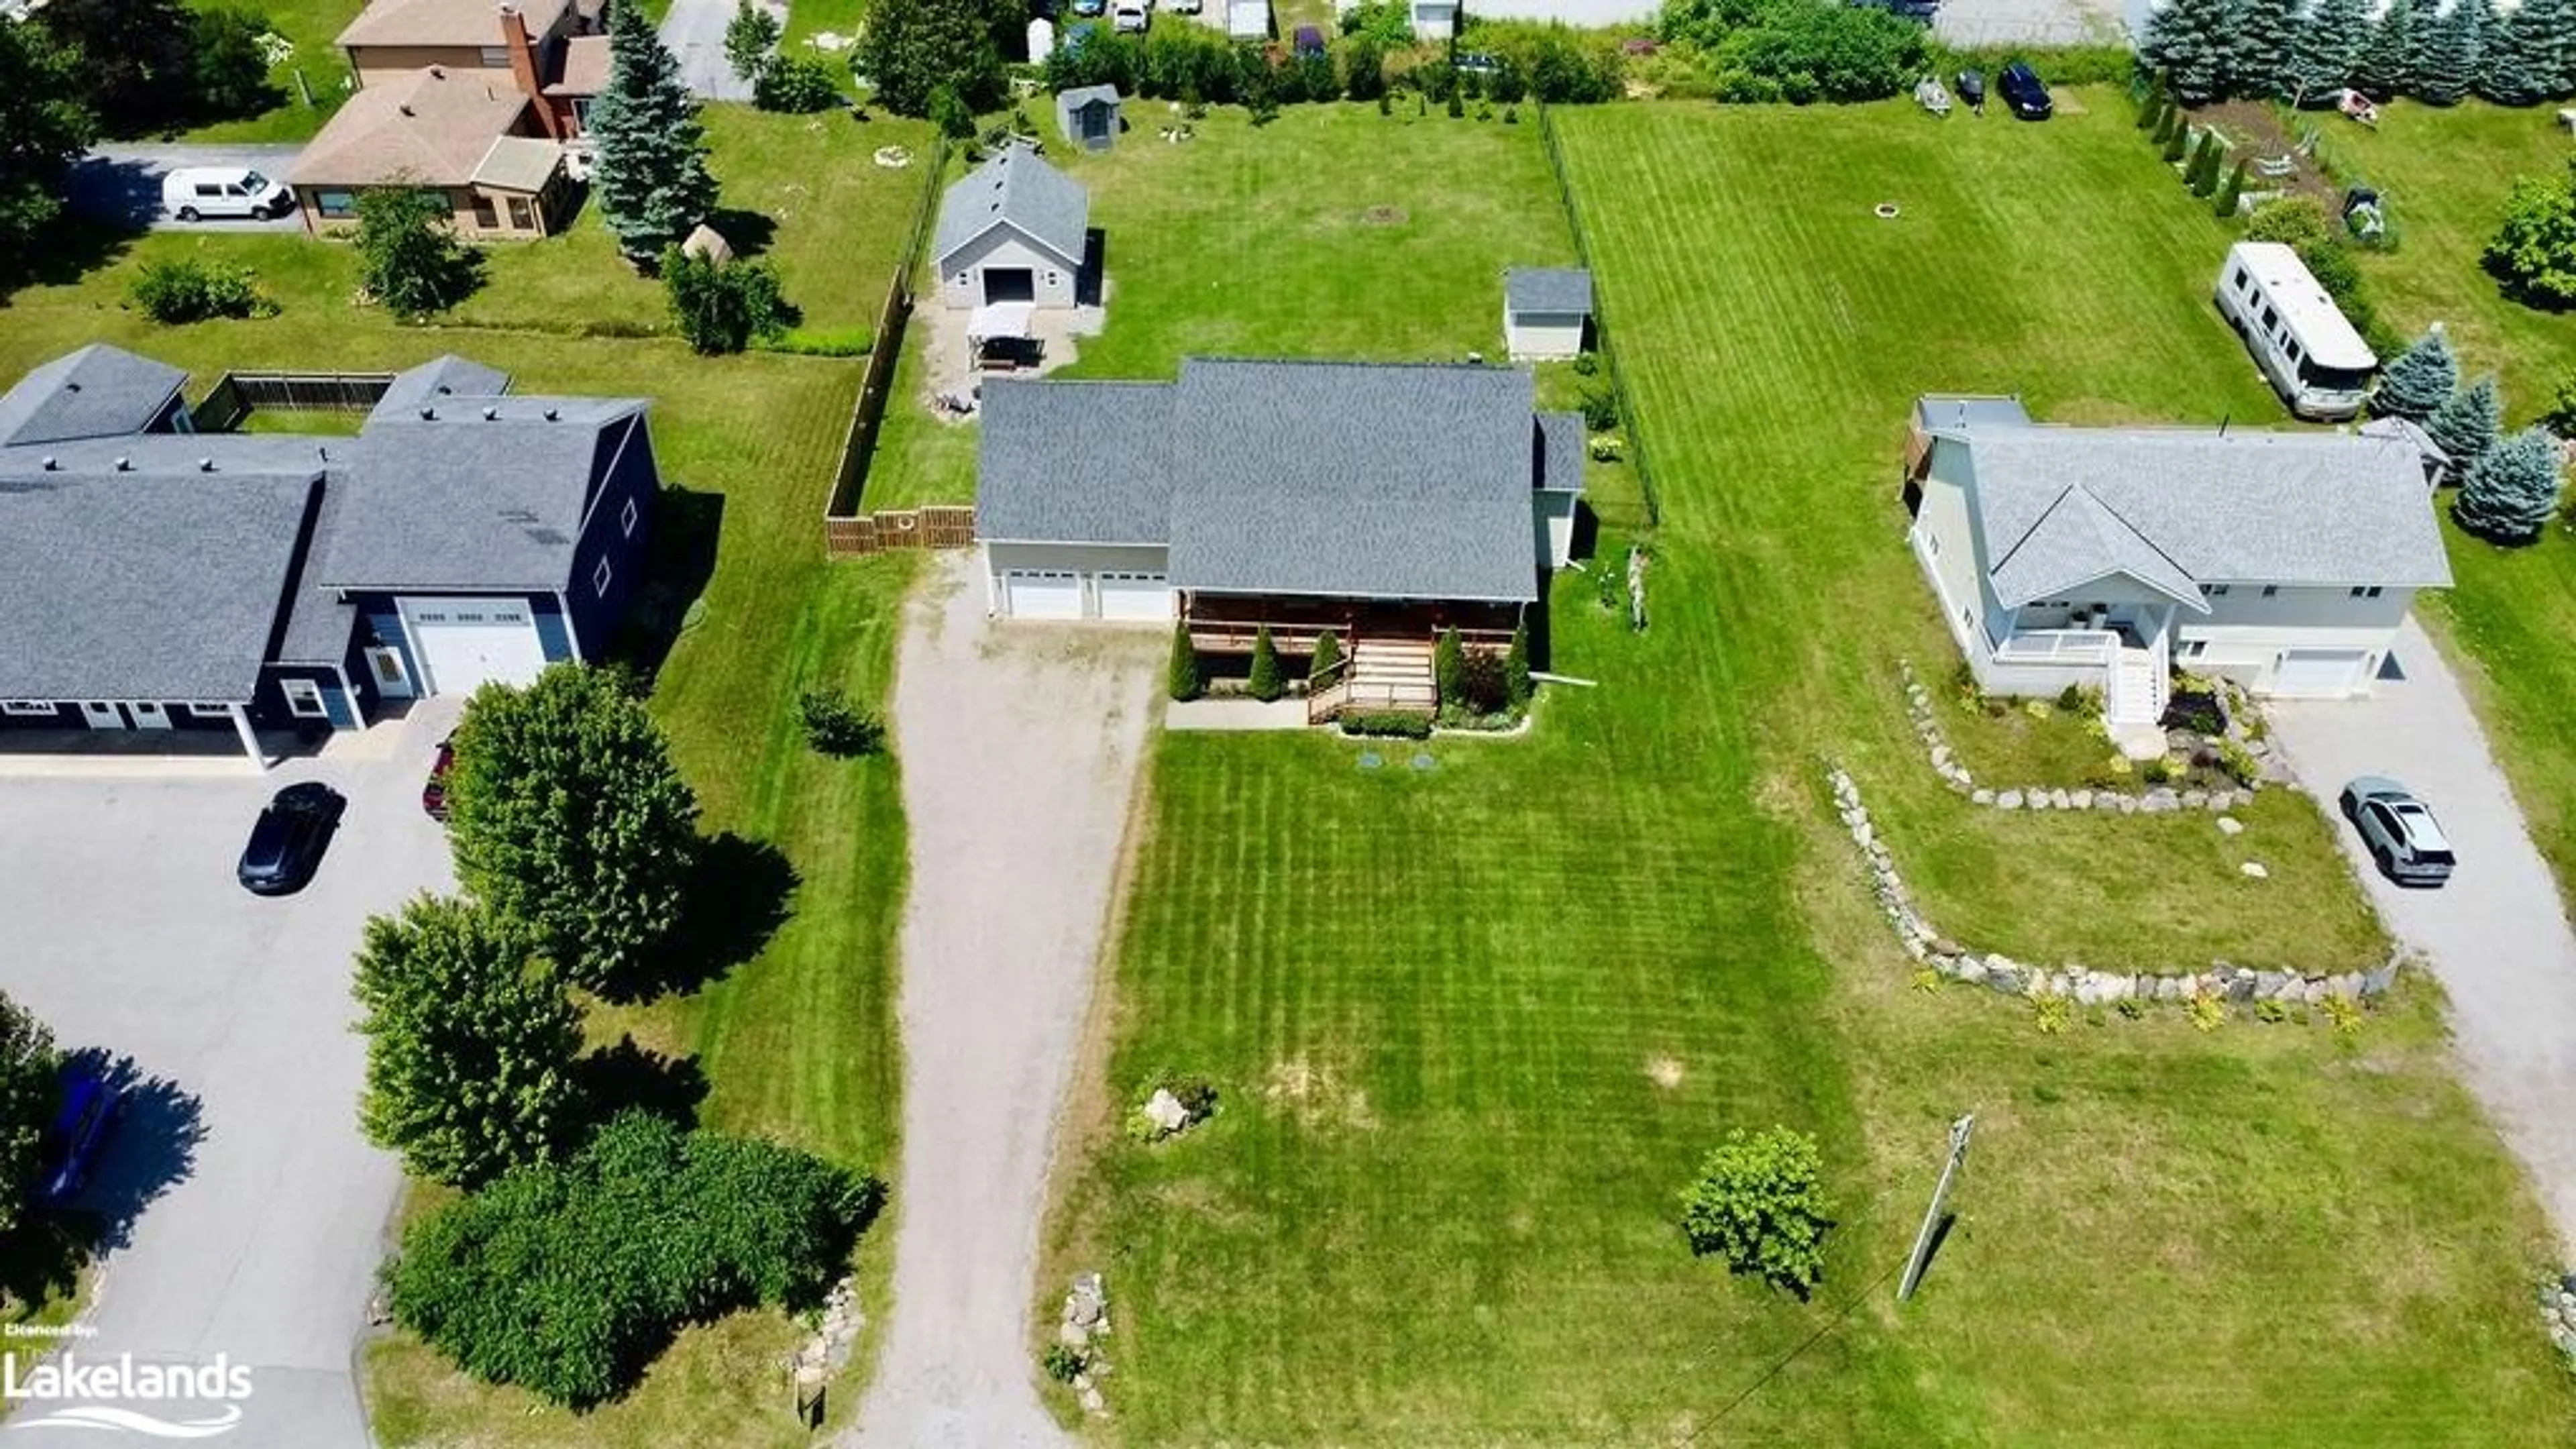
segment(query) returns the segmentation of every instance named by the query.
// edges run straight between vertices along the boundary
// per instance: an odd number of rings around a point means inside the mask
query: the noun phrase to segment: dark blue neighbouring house
[[[0,399],[0,729],[234,730],[257,760],[256,727],[364,729],[385,700],[529,681],[551,661],[595,658],[606,649],[642,570],[659,483],[643,400],[509,395],[506,374],[449,356],[396,375],[356,437],[193,433],[179,369],[96,345],[36,369]]]

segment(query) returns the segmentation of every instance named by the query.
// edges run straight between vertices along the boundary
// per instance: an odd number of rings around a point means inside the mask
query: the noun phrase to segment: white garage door
[[[2365,650],[2293,650],[2285,652],[2275,674],[2271,693],[2279,696],[2316,698],[2348,696],[2361,686]]]
[[[1009,617],[1027,619],[1080,619],[1083,613],[1081,575],[1068,571],[1031,571],[1011,570],[1004,574],[1005,612]]]
[[[523,685],[533,682],[547,662],[526,600],[501,598],[404,598],[397,605],[425,678],[425,693],[466,694],[487,681]]]
[[[1100,617],[1105,620],[1168,622],[1174,615],[1174,597],[1165,574],[1103,573],[1095,576]]]

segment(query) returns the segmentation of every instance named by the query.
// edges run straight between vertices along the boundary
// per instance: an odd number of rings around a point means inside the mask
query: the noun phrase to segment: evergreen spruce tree
[[[2557,443],[2545,429],[2533,427],[2502,441],[2471,467],[2453,510],[2455,519],[2469,532],[2498,543],[2517,544],[2535,540],[2558,510],[2562,486],[2561,459]]]
[[[2466,98],[2478,78],[2486,12],[2483,0],[2454,0],[2450,7],[2425,26],[2425,40],[2412,94],[2432,105],[2452,106]]]
[[[2169,98],[2162,72],[2157,72],[2151,76],[2148,88],[2141,101],[2136,128],[2142,131],[2152,130],[2161,122]]]
[[[2503,409],[2496,378],[2491,374],[2457,391],[2432,414],[2425,429],[2450,457],[2450,477],[2458,480],[2497,443],[2502,431]]]
[[[2561,0],[2528,0],[2512,15],[2490,21],[2476,89],[2482,97],[2510,106],[2532,106],[2566,93],[2568,56],[2576,51],[2576,6]]]
[[[2142,61],[2165,74],[2170,91],[2186,106],[2201,106],[2225,99],[2229,91],[2229,65],[2237,44],[2236,0],[2171,0],[2151,18],[2139,48]]]
[[[2169,145],[2173,134],[2183,123],[2184,114],[2179,104],[2169,96],[2164,101],[2150,133],[2152,144],[2161,152]]]
[[[2194,195],[2207,197],[2215,189],[2220,146],[2214,128],[2204,127],[2199,133],[2184,174],[2185,184]]]
[[[1525,621],[1516,628],[1504,660],[1506,696],[1514,707],[1525,707],[1535,691],[1531,675],[1528,627]]]
[[[2351,85],[2382,101],[2412,92],[2421,60],[2421,23],[2413,0],[2391,0],[2371,28],[2355,59]]]
[[[1257,629],[1247,687],[1253,697],[1264,702],[1277,701],[1285,691],[1277,649],[1268,627],[1265,623]]]
[[[2229,171],[2224,182],[2219,188],[2213,204],[2213,212],[2221,218],[2233,218],[2237,213],[2248,167],[2247,159],[2240,156]]]
[[[2516,17],[2518,23],[2531,27],[2544,41],[2533,48],[2539,63],[2542,93],[2545,99],[2563,99],[2576,95],[2576,0],[2525,0]]]
[[[2184,161],[2191,134],[2189,126],[2178,111],[2176,124],[2165,140],[2162,158],[2167,165],[2177,165]]]
[[[1319,636],[1310,661],[1309,680],[1312,685],[1321,686],[1330,681],[1333,674],[1341,665],[1342,653],[1336,633],[1328,631]]]
[[[2229,88],[2232,94],[2257,98],[2288,97],[2293,91],[2292,66],[2302,25],[2298,13],[2299,0],[2238,0],[2236,28],[2228,59]]]
[[[2405,418],[2422,424],[2449,399],[2458,384],[2458,365],[2438,324],[2386,366],[2369,402],[2373,416]]]
[[[1175,624],[1170,655],[1167,666],[1167,688],[1170,698],[1176,701],[1186,701],[1198,698],[1203,688],[1197,655],[1185,620]]]
[[[2293,36],[2289,73],[2292,96],[2304,105],[2316,106],[2350,84],[2362,51],[2370,37],[2369,0],[2317,0]]]
[[[683,83],[676,62],[634,0],[623,0],[611,7],[610,36],[611,67],[607,86],[590,107],[588,128],[596,146],[593,187],[602,215],[628,258],[642,266],[682,240],[714,211],[719,191],[705,167],[706,146],[696,104]]]

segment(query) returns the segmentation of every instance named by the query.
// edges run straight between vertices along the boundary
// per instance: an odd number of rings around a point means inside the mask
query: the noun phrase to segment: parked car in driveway
[[[2045,84],[2027,63],[2016,61],[2006,66],[1996,78],[1995,89],[2014,116],[2021,119],[2034,121],[2048,119],[2053,113],[2053,101]]]
[[[1106,8],[1106,0],[1072,0],[1072,13],[1080,17],[1097,17],[1103,14]]]
[[[447,798],[447,781],[453,767],[454,756],[452,738],[444,738],[438,743],[432,769],[423,787],[421,801],[423,809],[432,819],[444,823],[448,817]]]
[[[294,207],[292,190],[252,169],[237,167],[182,167],[169,171],[161,178],[164,212],[187,223],[214,218],[263,219],[282,215]]]
[[[94,1061],[75,1057],[60,1072],[61,1106],[39,1140],[38,1174],[31,1200],[39,1207],[58,1208],[70,1205],[86,1186],[113,1125],[122,1113],[122,1095]]]
[[[282,788],[257,818],[237,868],[239,883],[256,895],[290,894],[310,881],[346,807],[345,799],[325,784],[307,781]]]
[[[2382,777],[2356,777],[2343,790],[2338,801],[2343,815],[2353,824],[2382,873],[2398,884],[2438,886],[2448,879],[2456,864],[2453,848],[2430,810],[2399,782]]]
[[[1148,28],[1150,21],[1150,12],[1145,0],[1116,0],[1112,15],[1113,29],[1121,34],[1141,34]]]

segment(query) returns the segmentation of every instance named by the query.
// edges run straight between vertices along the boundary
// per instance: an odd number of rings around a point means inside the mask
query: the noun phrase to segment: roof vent
[[[500,409],[496,406],[485,406],[482,411],[483,418],[487,421],[497,421],[500,416]]]
[[[560,412],[558,408],[550,406],[544,409],[543,416],[546,421],[552,422],[560,420]]]
[[[81,384],[76,380],[67,380],[63,385],[63,391],[74,393],[81,391]]]
[[[42,459],[42,467],[44,471],[55,471],[59,469],[59,463],[57,457],[47,456]]]
[[[446,77],[443,65],[432,64],[428,69],[430,77],[435,80],[442,80]]]
[[[130,457],[121,457],[115,459],[114,468],[119,472],[127,472],[132,470],[132,462]]]
[[[418,411],[421,419],[425,421],[434,421],[436,417],[435,407],[423,406]]]
[[[407,102],[397,106],[399,114],[407,118],[413,118],[416,114],[411,106]]]
[[[198,465],[201,472],[210,473],[216,471],[215,459],[209,456],[200,458]]]

